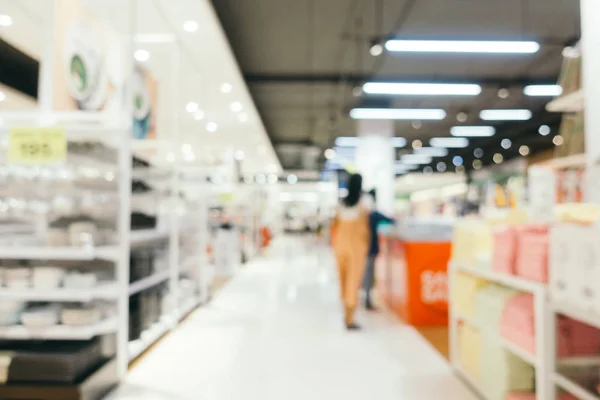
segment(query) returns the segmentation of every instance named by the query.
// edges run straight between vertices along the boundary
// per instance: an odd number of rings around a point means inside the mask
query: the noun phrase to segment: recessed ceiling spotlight
[[[504,159],[503,155],[499,153],[495,153],[493,157],[493,161],[497,164],[501,164],[502,163]]]
[[[478,159],[473,161],[472,165],[475,170],[478,170],[482,168],[483,164],[481,160]]]
[[[326,149],[324,153],[324,155],[327,160],[331,160],[335,158],[336,157],[336,153],[335,150],[331,149]]]
[[[519,153],[523,156],[525,156],[529,155],[530,151],[529,147],[525,145],[521,145],[519,149]]]
[[[197,109],[199,110],[195,111],[194,116],[195,120],[199,121],[204,119],[205,118],[205,114],[203,110]]]
[[[411,40],[394,39],[386,41],[385,47],[388,51],[405,52],[434,52],[457,53],[497,53],[528,54],[535,53],[539,50],[540,46],[537,42],[529,41],[479,41],[457,40]]]
[[[226,94],[231,93],[233,89],[232,85],[229,83],[222,83],[220,86],[220,92]]]
[[[257,174],[255,178],[255,179],[258,184],[263,184],[267,183],[267,177],[263,174]]]
[[[553,144],[557,146],[560,146],[564,144],[564,138],[560,135],[556,135],[553,139]]]
[[[230,107],[231,111],[236,112],[240,112],[243,110],[243,106],[242,105],[239,101],[234,101],[236,102],[231,103]]]
[[[417,130],[422,128],[422,122],[420,121],[413,121],[411,124],[414,129],[418,129]]]
[[[439,172],[445,172],[447,170],[447,166],[446,163],[442,162],[438,162],[436,166],[436,168],[438,171]]]
[[[505,88],[502,88],[498,90],[497,94],[499,98],[504,99],[508,98],[510,95],[510,93],[509,89]]]
[[[420,140],[417,139],[412,142],[412,148],[416,150],[422,148],[423,145],[421,140]]]
[[[10,15],[0,14],[0,27],[6,27],[11,26],[13,22],[12,17],[8,16]]]
[[[538,130],[539,134],[543,136],[547,136],[551,131],[550,127],[547,125],[541,125]]]
[[[375,43],[373,43],[370,48],[369,51],[370,54],[375,57],[379,56],[383,53],[384,49],[384,47],[381,43],[377,42]]]
[[[465,167],[462,165],[458,165],[460,166],[456,166],[455,171],[457,173],[461,173],[465,172]]]
[[[482,158],[484,154],[484,153],[483,149],[479,148],[476,148],[474,151],[474,156],[477,158]]]
[[[294,185],[292,184],[296,184],[298,181],[298,177],[296,175],[292,174],[290,174],[289,176],[288,174],[287,181],[288,183]]]
[[[363,92],[362,88],[363,87],[357,86],[352,89],[352,93],[354,97],[358,97],[362,96]]]
[[[240,112],[238,116],[238,120],[243,123],[247,122],[248,120],[248,114],[244,112]]]
[[[197,22],[192,20],[189,20],[184,22],[183,27],[184,31],[191,33],[196,32],[198,29],[198,24]]]
[[[244,159],[245,155],[243,151],[239,150],[236,150],[234,154],[234,159],[238,161],[242,161]]]
[[[216,132],[218,128],[218,125],[214,122],[208,122],[206,125],[206,130],[209,132]]]
[[[6,95],[3,91],[0,91],[0,102],[1,102],[5,101],[7,96]]]
[[[143,49],[137,49],[134,54],[134,58],[139,62],[144,62],[148,61],[150,57],[150,53],[147,50]]]
[[[187,103],[186,107],[186,111],[190,113],[195,113],[199,110],[199,106],[198,103],[191,101]]]
[[[463,165],[463,158],[460,156],[454,156],[453,159],[453,165],[458,166],[456,167]]]
[[[462,123],[466,122],[468,118],[468,114],[465,112],[459,112],[456,117],[457,121]]]
[[[427,166],[423,169],[423,173],[429,175],[433,173],[434,171],[432,167],[431,166]]]
[[[501,147],[505,149],[509,149],[512,145],[512,141],[509,139],[506,138],[501,141]]]

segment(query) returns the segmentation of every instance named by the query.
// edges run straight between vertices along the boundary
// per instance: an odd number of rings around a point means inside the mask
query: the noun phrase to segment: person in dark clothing
[[[366,267],[363,279],[363,288],[366,294],[365,301],[365,306],[367,310],[374,310],[371,298],[371,289],[373,288],[375,277],[375,261],[379,251],[379,243],[377,233],[377,228],[380,223],[394,223],[395,220],[384,215],[377,211],[375,206],[376,202],[376,190],[373,189],[367,193],[372,197],[374,206],[369,215],[369,248]]]

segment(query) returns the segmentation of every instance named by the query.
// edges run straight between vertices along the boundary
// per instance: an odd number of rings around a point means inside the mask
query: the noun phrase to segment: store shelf
[[[132,230],[130,233],[130,245],[134,246],[160,240],[165,240],[169,238],[169,232],[163,230],[153,229],[144,229],[142,230]]]
[[[117,286],[115,283],[101,284],[94,288],[86,289],[79,289],[59,288],[47,290],[42,290],[33,288],[27,289],[9,289],[3,288],[0,292],[0,299],[7,300],[35,301],[46,302],[88,302],[97,299],[115,299],[118,297]]]
[[[169,325],[165,319],[161,317],[161,320],[153,325],[152,327],[142,333],[141,338],[133,341],[129,342],[128,348],[129,356],[129,360],[131,361],[137,358],[142,354],[155,343],[169,332]]]
[[[547,111],[552,112],[576,112],[583,111],[585,107],[584,100],[584,94],[582,89],[574,92],[560,97],[548,103],[546,106]]]
[[[516,276],[499,273],[489,269],[478,268],[462,265],[458,263],[451,262],[452,266],[455,270],[461,271],[474,276],[522,291],[534,294],[541,294],[545,292],[546,288],[544,284],[531,281]]]
[[[556,363],[559,367],[575,367],[596,366],[600,366],[600,356],[575,356],[573,357],[567,357],[557,358]]]
[[[600,395],[594,394],[588,391],[570,379],[559,373],[553,373],[553,379],[554,383],[562,389],[577,397],[580,400],[600,400]]]
[[[6,326],[0,327],[0,337],[3,340],[89,340],[97,336],[116,332],[117,328],[117,318],[110,318],[93,325],[80,327],[59,325],[48,327],[33,328],[20,325],[16,326]]]
[[[26,246],[24,247],[0,247],[0,259],[36,260],[91,260],[96,259],[117,260],[119,253],[118,247],[107,246],[83,248],[71,247],[52,247]]]
[[[577,320],[592,326],[600,330],[600,315],[590,310],[585,310],[567,303],[561,302],[552,302],[551,305],[555,313],[559,313]]]
[[[522,359],[522,360],[535,367],[538,367],[540,362],[537,357],[533,354],[527,351],[516,344],[505,338],[501,336],[499,332],[493,332],[480,326],[472,321],[472,320],[457,313],[455,315],[457,320],[459,320],[467,324],[476,329],[488,337],[492,338],[496,341],[505,349]]]
[[[477,396],[482,399],[486,399],[490,397],[486,396],[481,387],[465,369],[460,365],[457,364],[452,366],[457,376],[462,379],[471,390],[474,391]]]
[[[130,296],[158,285],[163,282],[169,279],[170,273],[169,269],[163,271],[159,271],[150,276],[134,282],[129,285],[129,294]]]

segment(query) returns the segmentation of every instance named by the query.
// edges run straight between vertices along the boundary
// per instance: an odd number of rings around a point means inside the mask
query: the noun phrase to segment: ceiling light
[[[557,146],[561,146],[564,142],[564,138],[560,135],[558,135],[553,138],[553,144]]]
[[[464,112],[459,112],[456,117],[457,121],[458,121],[462,123],[466,122],[468,118],[468,114]]]
[[[528,96],[544,96],[551,97],[560,96],[563,90],[561,86],[557,85],[529,85],[524,87],[523,93]]]
[[[441,120],[445,118],[446,114],[444,110],[440,109],[396,109],[390,108],[388,109],[384,108],[380,109],[372,108],[355,108],[350,111],[350,116],[354,119],[373,119],[396,120],[403,120],[407,119],[412,120]]]
[[[391,139],[392,145],[395,148],[402,148],[406,146],[407,142],[405,138],[399,137],[394,137]]]
[[[424,154],[428,155],[432,157],[444,157],[448,155],[448,149],[440,147],[421,147],[415,150],[416,155],[417,154]]]
[[[499,153],[495,153],[493,157],[493,161],[497,164],[498,164],[502,163],[504,159],[503,155]]]
[[[371,55],[375,57],[379,56],[383,53],[384,49],[384,47],[382,44],[378,43],[374,43],[370,48],[369,51]]]
[[[473,161],[472,165],[475,170],[477,170],[481,169],[483,165],[482,161],[477,159]]]
[[[220,86],[220,92],[225,94],[230,93],[232,92],[233,88],[231,84],[229,83],[222,83]]]
[[[150,54],[147,50],[141,49],[137,49],[134,54],[134,58],[139,62],[145,62],[149,60]]]
[[[396,163],[395,166],[395,172],[399,173],[400,172],[406,172],[414,170],[419,168],[419,164],[410,164]]]
[[[203,110],[197,110],[196,112],[195,110],[194,116],[195,120],[199,121],[204,119],[205,118],[205,114]],[[187,107],[186,108],[187,110]]]
[[[428,175],[433,173],[434,172],[432,167],[431,166],[427,166],[423,169],[423,173]]]
[[[458,165],[460,166],[456,166],[455,171],[457,173],[461,173],[465,172],[465,167],[462,165]]]
[[[463,158],[460,156],[454,156],[452,161],[454,166],[458,166],[456,167],[463,165]]]
[[[445,172],[447,170],[447,166],[446,163],[442,162],[438,162],[436,166],[436,168],[438,171],[439,172]]]
[[[360,137],[338,137],[335,141],[335,145],[339,147],[356,147],[360,143],[361,139]],[[406,146],[406,139],[399,137],[395,137],[390,139],[393,147],[398,148],[402,148]]]
[[[214,122],[208,122],[206,125],[206,130],[209,132],[216,132],[218,128],[218,125]]]
[[[231,103],[230,107],[231,111],[236,112],[241,112],[243,109],[243,107],[241,103],[237,101]]]
[[[243,151],[239,150],[236,150],[234,154],[234,159],[238,161],[242,161],[244,159],[245,155]]]
[[[459,137],[440,137],[438,138],[434,138],[430,139],[429,143],[432,147],[455,148],[466,148],[469,144],[469,140],[465,138]]]
[[[353,88],[352,93],[354,97],[358,97],[362,96],[363,92],[361,87],[359,86]]]
[[[400,159],[402,163],[407,164],[428,164],[432,162],[432,157],[426,154],[404,154]]]
[[[486,110],[482,110],[480,113],[480,118],[483,120],[527,120],[531,119],[532,115],[531,110],[521,109],[490,109]]]
[[[417,130],[422,128],[422,122],[420,121],[413,121],[411,124],[413,128]]]
[[[192,20],[189,20],[184,22],[183,27],[184,31],[191,33],[196,32],[198,28],[198,24],[197,22]]]
[[[5,101],[7,96],[6,95],[3,91],[0,91],[0,102],[1,102]]]
[[[509,139],[506,138],[501,141],[501,147],[505,149],[509,149],[512,145],[512,141]]]
[[[450,129],[451,136],[464,137],[492,137],[495,133],[495,128],[491,126],[455,126]]]
[[[289,176],[288,174],[287,181],[288,183],[294,185],[292,184],[296,184],[298,181],[298,177],[296,175],[292,174],[290,174]]]
[[[418,149],[422,147],[422,141],[417,139],[412,142],[412,148],[414,149]]]
[[[192,102],[188,102],[186,106],[186,111],[190,113],[194,113],[199,110],[199,106],[198,103],[191,101]]]
[[[498,97],[502,99],[506,99],[510,96],[510,92],[509,89],[505,88],[500,88],[497,93]]]
[[[474,156],[477,158],[482,158],[484,154],[484,151],[480,148],[476,148],[474,151]]]
[[[268,177],[268,183],[271,184],[276,184],[278,182],[278,178],[276,174],[269,174]]]
[[[551,128],[547,125],[541,125],[538,130],[539,134],[543,136],[547,136],[551,132]]]
[[[255,178],[257,183],[260,184],[265,184],[267,181],[267,179],[265,175],[263,174],[257,174]]]
[[[473,41],[439,40],[399,40],[393,39],[387,41],[385,46],[387,50],[398,52],[424,52],[479,53],[502,53],[525,54],[535,53],[539,50],[540,46],[537,42],[529,41]]]
[[[326,151],[325,149],[324,155],[327,160],[331,160],[335,158],[336,156],[336,151],[332,149],[327,149]]]
[[[240,112],[238,116],[238,120],[243,123],[247,122],[248,121],[248,117],[247,113],[243,112]]]
[[[519,153],[523,156],[525,156],[529,155],[530,151],[529,147],[525,145],[521,145],[519,149]]]
[[[0,14],[0,27],[7,27],[12,25],[12,17],[8,16],[10,15]]]
[[[393,95],[425,95],[429,96],[434,95],[465,96],[474,96],[481,93],[481,86],[476,84],[448,84],[426,83],[396,83],[374,82],[368,82],[363,85],[363,91],[368,94]]]

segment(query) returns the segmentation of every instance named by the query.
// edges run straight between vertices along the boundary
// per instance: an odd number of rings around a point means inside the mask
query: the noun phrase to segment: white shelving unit
[[[557,98],[546,105],[546,109],[550,112],[571,113],[583,111],[585,109],[584,98],[584,94],[582,89],[576,91],[563,96]]]
[[[544,285],[517,277],[496,272],[490,269],[478,268],[459,264],[461,263],[449,262],[449,287],[452,291],[454,275],[458,272],[464,273],[523,292],[532,294],[534,298],[534,328],[536,333],[535,344],[535,354],[531,354],[514,343],[502,337],[499,332],[489,332],[464,316],[450,302],[449,319],[450,361],[458,376],[462,378],[478,395],[484,399],[490,398],[482,387],[461,367],[458,356],[458,327],[460,323],[467,324],[483,333],[488,337],[498,341],[498,344],[535,368],[536,388],[536,400],[543,400],[555,399],[549,396],[549,383],[548,374],[552,371],[549,359],[549,339],[551,339],[547,333],[549,329],[549,322],[546,298],[548,293]]]
[[[42,327],[38,328],[21,326],[6,326],[0,327],[0,337],[4,340],[89,340],[94,337],[118,332],[119,328],[117,318],[110,318],[93,325],[77,327],[73,326],[67,326],[59,325],[51,327]]]

